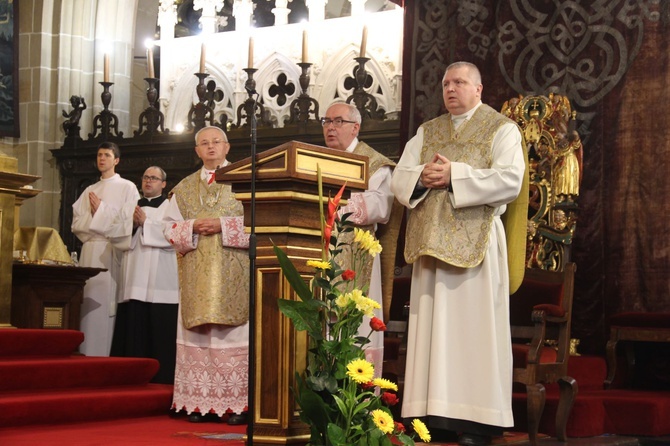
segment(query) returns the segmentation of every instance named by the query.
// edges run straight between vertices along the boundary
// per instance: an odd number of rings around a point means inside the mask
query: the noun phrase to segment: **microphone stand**
[[[250,125],[251,163],[251,189],[250,212],[250,231],[249,248],[250,270],[249,295],[249,351],[248,382],[248,408],[247,445],[253,445],[253,435],[255,407],[255,376],[256,372],[255,353],[255,311],[256,279],[255,274],[256,252],[257,244],[255,230],[255,215],[256,177],[256,155],[257,133],[257,122],[255,110],[258,98],[258,94],[255,90],[255,81],[251,76],[246,80],[245,88],[250,97],[246,100],[251,102],[253,96],[253,106],[250,110],[247,107],[247,118]]]

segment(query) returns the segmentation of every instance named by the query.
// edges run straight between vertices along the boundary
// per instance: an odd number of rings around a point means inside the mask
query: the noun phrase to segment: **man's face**
[[[326,146],[333,149],[346,150],[359,132],[360,124],[356,123],[343,122],[341,127],[337,128],[333,122],[323,127],[324,138]],[[350,121],[349,110],[346,105],[339,104],[335,104],[327,110],[325,118],[327,119],[334,120],[338,118],[346,121]]]
[[[203,162],[207,169],[213,169],[223,164],[230,147],[229,143],[225,141],[223,135],[215,129],[208,129],[201,132],[198,136],[198,140],[195,149],[198,156]]]
[[[446,72],[442,82],[443,88],[443,97],[446,108],[452,115],[460,115],[467,112],[476,106],[480,100],[483,87],[481,84],[476,84],[470,75],[469,68],[464,66],[450,69]]]
[[[162,174],[160,170],[153,167],[149,167],[144,173],[142,180],[142,192],[144,197],[151,198],[161,195],[163,190],[166,186],[166,182],[162,180]]]
[[[97,167],[101,174],[114,173],[115,166],[119,163],[119,158],[115,158],[114,153],[111,149],[106,149],[102,148],[98,149],[97,156]]]

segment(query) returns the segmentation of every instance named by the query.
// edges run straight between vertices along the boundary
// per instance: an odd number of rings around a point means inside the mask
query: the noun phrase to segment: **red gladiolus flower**
[[[370,321],[370,326],[372,330],[377,331],[384,331],[386,330],[386,326],[382,320],[376,317],[372,317]]]
[[[337,210],[340,201],[343,194],[346,183],[341,186],[341,188],[333,199],[329,198],[328,203],[328,213],[326,219],[324,231],[324,239],[325,249],[327,250],[330,243],[330,239],[335,220],[337,216]]]
[[[342,273],[342,279],[348,281],[353,280],[356,274],[355,271],[348,269]]]
[[[381,396],[382,401],[389,406],[392,406],[398,403],[399,401],[396,394],[388,392],[384,392]]]
[[[399,422],[395,422],[395,428],[396,432],[403,433],[405,433],[405,428],[403,424]]]

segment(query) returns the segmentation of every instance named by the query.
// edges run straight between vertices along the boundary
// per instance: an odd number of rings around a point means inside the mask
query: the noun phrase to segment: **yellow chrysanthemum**
[[[376,409],[371,412],[372,417],[375,424],[384,434],[388,434],[392,433],[394,429],[394,425],[393,418],[386,412],[380,409]]]
[[[362,384],[370,382],[374,376],[374,366],[369,362],[364,359],[356,359],[347,364],[347,375],[353,379],[356,383]]]
[[[340,294],[335,300],[335,305],[340,308],[343,308],[347,306],[351,300],[351,295],[350,293],[346,293],[344,294]]]
[[[374,310],[381,308],[381,305],[377,302],[369,298],[364,296],[360,290],[353,290],[352,295],[352,299],[356,304],[356,308],[360,311],[365,315],[369,317],[374,317]]]
[[[354,242],[357,243],[361,243],[368,234],[370,233],[359,228],[354,228]]]
[[[379,241],[375,240],[374,239],[368,248],[368,252],[370,256],[374,257],[381,253],[382,251],[382,247]]]
[[[381,389],[386,390],[392,390],[396,391],[398,390],[398,386],[394,383],[389,380],[382,378],[376,378],[373,380],[373,384]]]
[[[422,421],[418,419],[414,419],[412,422],[412,426],[414,430],[419,436],[422,441],[427,443],[431,441],[431,437],[429,432],[426,426]]]
[[[381,244],[374,237],[369,231],[364,231],[358,228],[354,228],[354,242],[358,244],[360,248],[368,252],[373,257],[379,254],[382,250]]]
[[[306,263],[307,266],[322,270],[327,270],[331,268],[331,264],[330,263],[326,261],[312,260],[308,260]]]

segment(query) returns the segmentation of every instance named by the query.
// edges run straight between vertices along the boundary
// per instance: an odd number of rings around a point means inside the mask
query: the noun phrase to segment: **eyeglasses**
[[[203,147],[207,147],[211,145],[218,145],[225,142],[228,142],[221,139],[216,139],[212,141],[205,140],[198,143],[198,146]]]
[[[149,176],[145,175],[143,176],[142,177],[142,181],[147,181],[151,182],[164,181],[163,179],[155,176]]]
[[[338,117],[333,119],[327,118],[321,118],[321,123],[323,127],[328,127],[331,123],[336,128],[340,128],[345,123],[350,123],[354,124],[358,123],[356,121],[346,120],[343,119]]]

